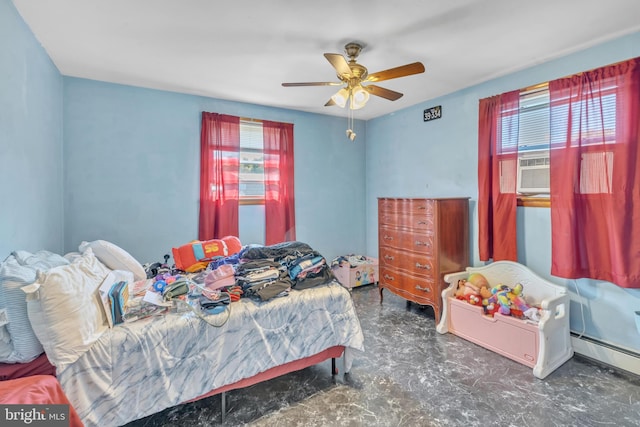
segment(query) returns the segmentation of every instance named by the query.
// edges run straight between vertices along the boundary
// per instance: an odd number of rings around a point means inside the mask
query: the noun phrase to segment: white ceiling
[[[366,45],[357,61],[372,73],[417,61],[425,65],[426,73],[381,82],[377,85],[405,94],[396,102],[373,96],[365,108],[356,112],[356,119],[370,119],[630,33],[640,30],[640,0],[385,0],[324,0],[312,2],[302,0],[236,1],[192,0],[13,0],[15,6],[63,75],[325,114],[344,115],[345,111],[336,106],[323,107],[337,87],[282,87],[281,82],[338,81],[335,71],[322,53],[344,53],[344,45],[353,40]]]

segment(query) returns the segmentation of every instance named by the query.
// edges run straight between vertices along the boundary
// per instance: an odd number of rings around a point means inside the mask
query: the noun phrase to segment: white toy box
[[[543,379],[573,356],[569,326],[569,297],[565,288],[550,282],[538,276],[525,266],[511,261],[499,261],[477,268],[469,267],[463,272],[444,275],[444,280],[451,285],[442,292],[443,304],[443,313],[436,330],[443,334],[449,332],[532,368],[535,377]],[[493,317],[484,314],[484,308],[454,298],[458,280],[465,279],[472,273],[481,273],[492,286],[500,284],[513,286],[517,283],[522,284],[528,303],[540,307],[540,320],[536,322],[517,318],[496,313]]]

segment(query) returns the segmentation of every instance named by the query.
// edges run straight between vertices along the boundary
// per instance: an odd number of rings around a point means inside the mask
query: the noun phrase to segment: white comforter
[[[231,304],[231,315],[222,327],[211,326],[190,312],[169,314],[117,326],[107,332],[78,360],[57,374],[64,391],[86,426],[118,426],[197,397],[219,387],[250,377],[273,367],[318,353],[332,346],[341,345],[348,347],[345,353],[346,370],[350,368],[349,350],[363,350],[363,335],[349,292],[336,282],[304,290],[290,292],[289,296],[262,302],[244,298]],[[226,313],[208,316],[212,324],[221,321]]]

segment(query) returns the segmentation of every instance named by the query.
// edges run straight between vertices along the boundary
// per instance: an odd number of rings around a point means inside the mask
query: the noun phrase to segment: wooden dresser
[[[441,292],[447,285],[442,278],[445,274],[464,270],[469,264],[469,198],[430,198],[426,199],[408,198],[378,198],[379,242],[379,285],[381,304],[385,288],[405,299],[422,305],[429,305],[433,307],[436,323],[439,322],[442,309],[442,301]]]

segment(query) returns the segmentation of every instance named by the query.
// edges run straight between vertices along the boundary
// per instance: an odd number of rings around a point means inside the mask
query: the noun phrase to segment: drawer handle
[[[429,264],[423,264],[425,265],[418,263],[420,262],[416,262],[416,268],[420,268],[428,270],[431,270],[431,265]]]
[[[422,246],[429,247],[431,246],[429,242],[417,241],[415,241],[415,245],[418,246]]]
[[[383,238],[385,240],[393,240],[393,237],[392,236],[384,235]]]
[[[427,221],[418,221],[418,225],[426,225],[427,223]]]
[[[386,255],[384,256],[385,260],[392,261],[394,260],[394,257],[389,255]]]
[[[417,285],[414,287],[418,290],[427,292],[431,292],[431,289],[427,287],[421,287],[420,285]]]
[[[418,209],[421,210],[425,210],[426,208],[426,206],[418,206]]]
[[[393,281],[395,280],[393,276],[389,276],[388,274],[385,274],[384,278],[385,278],[386,280]]]

